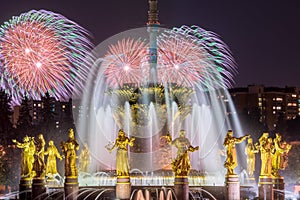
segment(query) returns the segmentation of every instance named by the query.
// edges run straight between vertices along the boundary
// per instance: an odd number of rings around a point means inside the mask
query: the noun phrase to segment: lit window
[[[33,119],[37,119],[35,115],[33,118]]]
[[[59,128],[58,124],[56,127],[57,128]]]
[[[282,101],[283,99],[278,97],[277,96],[276,101]]]
[[[41,104],[39,102],[38,107],[41,107]]]
[[[33,111],[33,115],[36,115],[38,113],[34,112]]]
[[[56,124],[59,124],[59,121],[56,121]]]
[[[262,105],[261,101],[260,103],[259,101],[258,106],[261,107]]]
[[[65,107],[65,105],[62,105],[63,110]]]
[[[295,98],[298,96],[296,94],[292,94],[292,97]]]
[[[274,105],[273,107],[274,111],[276,108]]]
[[[276,114],[276,111],[273,111],[273,114]]]
[[[73,108],[76,108],[75,104],[74,106],[73,104]]]
[[[34,107],[36,107],[36,104],[34,102]]]
[[[258,101],[261,102],[262,100],[262,98],[258,98]]]
[[[277,106],[276,108],[277,110],[281,110],[281,106]]]

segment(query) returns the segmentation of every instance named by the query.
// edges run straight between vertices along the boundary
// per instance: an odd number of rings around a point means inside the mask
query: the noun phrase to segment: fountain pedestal
[[[273,186],[272,177],[262,176],[260,176],[259,179],[259,200],[272,200],[274,199],[273,190]]]
[[[66,177],[65,179],[64,188],[65,196],[65,200],[76,200],[78,195],[78,187],[79,189],[78,177]]]
[[[234,174],[230,175],[226,175],[225,181],[226,187],[226,189],[227,195],[226,195],[228,200],[240,200],[240,184],[238,175]]]
[[[43,178],[33,178],[32,183],[32,199],[35,200],[41,200],[45,198],[44,194],[45,195],[46,194],[45,179]]]
[[[47,179],[46,184],[48,187],[55,187],[60,186],[56,183],[58,182],[54,179]]]
[[[130,199],[131,190],[131,186],[130,177],[128,176],[119,176],[121,177],[117,177],[116,190],[116,198],[119,199]]]
[[[279,200],[283,200],[285,199],[285,195],[283,191],[284,191],[285,187],[284,181],[284,177],[279,177],[281,176],[273,178],[273,188],[275,189],[274,192],[274,199]],[[281,191],[278,191],[279,190]]]
[[[254,177],[249,177],[244,180],[246,181],[245,184],[248,185],[252,186],[256,185],[256,181]]]
[[[175,176],[174,185],[175,194],[177,198],[177,199],[184,200],[189,200],[189,186],[188,177],[186,176]]]
[[[26,179],[22,178],[20,179],[19,190],[20,194],[19,195],[19,199],[22,200],[30,200],[31,198],[31,192],[32,180],[30,179]],[[28,192],[25,192],[26,191]]]

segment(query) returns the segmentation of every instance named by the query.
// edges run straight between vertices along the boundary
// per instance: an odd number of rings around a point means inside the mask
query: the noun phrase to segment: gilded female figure
[[[34,164],[33,168],[35,172],[35,177],[44,177],[45,175],[45,169],[44,156],[44,152],[45,142],[44,138],[42,134],[39,134],[38,137],[38,139],[35,145],[35,149],[36,149],[34,157]]]
[[[247,172],[249,176],[249,177],[253,177],[254,176],[255,166],[255,154],[258,153],[259,150],[258,150],[257,146],[253,144],[253,142],[252,138],[248,138],[247,142],[248,142],[245,148],[245,153],[247,156]]]
[[[54,175],[58,173],[57,171],[56,160],[58,157],[61,161],[63,159],[58,151],[58,150],[54,144],[54,143],[51,139],[49,142],[49,145],[46,151],[45,150],[45,155],[48,155],[46,167],[46,174],[49,178],[53,178],[53,174]]]
[[[31,138],[27,136],[26,135],[23,139],[23,143],[19,142],[16,141],[18,140],[12,139],[13,143],[15,143],[17,147],[23,149],[22,151],[22,155],[21,172],[21,177],[24,178],[31,178],[32,172],[32,160],[30,157],[30,153],[31,149],[30,148]]]
[[[272,159],[273,155],[274,147],[273,143],[272,138],[268,138],[268,133],[263,133],[263,134],[259,140],[260,145],[261,159],[261,170],[260,175],[262,176],[266,176],[270,177],[272,173]]]
[[[283,141],[281,141],[281,136],[277,133],[276,132],[276,137],[274,140],[274,152],[272,160],[272,175],[275,177],[279,177],[279,170],[283,170],[287,164],[287,155],[290,149],[291,149],[291,145]]]
[[[223,144],[227,149],[226,153],[227,157],[225,163],[224,162],[224,167],[227,168],[227,175],[234,175],[234,170],[238,165],[235,146],[237,143],[241,143],[243,141],[248,137],[250,137],[249,135],[245,135],[245,136],[239,138],[233,137],[233,133],[232,130],[228,130],[226,137]]]
[[[79,156],[79,170],[84,172],[88,172],[89,170],[88,171],[90,160],[90,152],[87,144],[85,142],[84,147],[81,152]]]
[[[70,129],[69,132],[69,139],[65,142],[61,142],[61,147],[63,154],[64,152],[65,160],[65,176],[68,177],[77,177],[78,175],[78,173],[76,165],[76,151],[80,150],[79,149],[79,145],[74,135],[73,129]]]
[[[125,133],[121,128],[118,133],[118,135],[113,146],[110,148],[111,147],[106,147],[109,151],[110,152],[116,148],[117,148],[116,163],[116,168],[117,176],[129,176],[129,172],[130,166],[129,168],[128,151],[127,146],[133,146],[135,138],[130,138],[126,137]]]

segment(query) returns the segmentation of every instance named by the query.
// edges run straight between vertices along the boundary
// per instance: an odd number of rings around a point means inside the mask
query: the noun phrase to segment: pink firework
[[[117,42],[118,44],[110,45],[107,53],[104,58],[103,65],[105,68],[104,74],[107,81],[110,87],[117,87],[122,86],[125,84],[131,84],[138,85],[143,81],[142,71],[141,67],[143,60],[147,54],[147,43],[143,41],[128,38]]]
[[[205,54],[203,50],[192,40],[188,38],[182,36],[178,34],[172,34],[167,37],[161,36],[158,41],[158,74],[159,82],[164,83],[171,83],[183,86],[192,87],[194,83],[199,81],[203,78],[205,63],[203,62]]]
[[[6,61],[5,66],[7,66],[7,70],[10,74],[14,74],[15,82],[26,90],[31,90],[36,91],[39,93],[46,93],[50,87],[51,88],[64,85],[64,80],[70,80],[69,71],[68,67],[70,64],[66,56],[66,48],[62,46],[60,41],[55,36],[55,32],[52,30],[45,27],[43,23],[33,23],[25,22],[15,26],[14,29],[8,29],[5,34],[2,40],[4,41],[1,46],[2,50],[1,52]]]
[[[0,84],[2,88],[12,96],[14,102],[18,103],[25,94],[30,98],[35,99],[39,99],[47,92],[58,100],[68,100],[74,94],[80,94],[83,84],[86,79],[89,69],[91,61],[87,59],[93,46],[89,40],[89,33],[80,26],[61,15],[48,11],[43,10],[37,11],[33,10],[13,18],[7,22],[0,26],[0,63],[2,63]]]

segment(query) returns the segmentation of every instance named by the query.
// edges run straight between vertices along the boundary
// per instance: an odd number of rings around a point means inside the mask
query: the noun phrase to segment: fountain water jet
[[[220,78],[224,72],[217,68],[217,64],[207,52],[207,46],[202,46],[188,33],[186,37],[181,31],[188,29],[184,27],[172,30],[159,28],[157,33],[158,45],[157,63],[158,79],[157,85],[147,81],[148,68],[147,59],[148,30],[144,28],[135,29],[118,34],[105,41],[97,47],[94,52],[96,60],[87,83],[86,91],[81,102],[81,116],[75,116],[78,120],[77,129],[80,139],[87,142],[93,157],[92,170],[99,169],[103,171],[113,170],[115,165],[115,155],[108,152],[104,147],[115,139],[118,129],[123,128],[127,134],[136,138],[136,145],[130,149],[129,155],[131,168],[136,168],[144,172],[152,172],[170,169],[170,157],[175,154],[174,149],[162,147],[160,137],[170,132],[171,136],[176,137],[180,129],[186,130],[187,136],[194,144],[200,146],[201,152],[190,155],[193,169],[204,171],[209,174],[221,173],[217,176],[224,177],[223,159],[221,153],[224,133],[236,125],[231,124],[228,115],[230,106],[226,100],[230,98],[225,86],[226,80],[223,84]],[[166,43],[168,39],[172,42],[180,43],[181,38],[184,44],[190,42],[191,53],[186,50],[186,60],[180,61],[185,57],[176,49],[166,50]],[[168,70],[170,61],[179,62],[178,66],[185,70],[182,75],[170,71],[169,77],[163,69]],[[199,69],[203,70],[203,77],[199,76],[199,80],[192,76],[194,68],[189,68],[188,64],[199,65]],[[225,64],[229,66],[229,61],[225,61],[231,55],[227,52],[226,57],[222,58]],[[179,57],[166,60],[165,56],[172,54]],[[119,80],[117,85],[113,85],[108,80]],[[223,184],[223,179],[221,178],[216,184]],[[191,80],[185,79],[184,74],[187,78],[191,77]],[[126,63],[127,68],[121,68]],[[194,50],[197,46],[201,50]],[[209,68],[209,75],[205,74]],[[121,48],[125,52],[119,52]],[[178,80],[173,78],[177,76]],[[225,51],[223,47],[223,55]],[[135,46],[128,45],[135,44]]]

